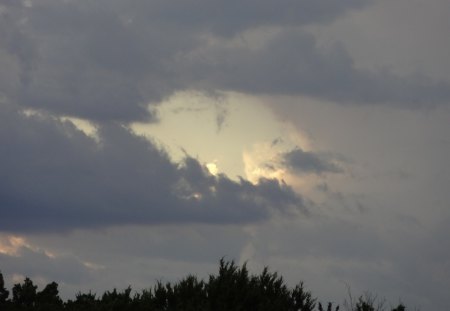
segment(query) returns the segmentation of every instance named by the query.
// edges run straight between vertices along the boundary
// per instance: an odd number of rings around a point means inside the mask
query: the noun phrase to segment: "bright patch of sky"
[[[259,102],[256,98],[235,93],[228,93],[218,97],[212,97],[190,92],[180,92],[173,96],[159,107],[158,112],[161,121],[157,123],[135,123],[130,126],[135,132],[157,142],[166,149],[175,161],[179,161],[187,154],[196,157],[214,174],[223,173],[232,178],[243,177],[255,183],[261,177],[282,179],[283,172],[278,169],[269,171],[267,164],[275,160],[279,153],[298,147],[309,150],[310,144],[306,135],[288,123],[282,123],[274,117],[273,113]]]

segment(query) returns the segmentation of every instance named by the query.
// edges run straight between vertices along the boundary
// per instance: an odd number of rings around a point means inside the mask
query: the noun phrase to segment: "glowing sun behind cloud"
[[[215,162],[211,162],[206,164],[206,167],[211,174],[215,176],[219,173],[219,170],[217,164]]]
[[[259,98],[235,93],[225,93],[218,97],[210,97],[194,92],[180,92],[169,99],[159,107],[158,113],[161,117],[161,121],[157,123],[135,123],[130,126],[133,131],[158,142],[165,142],[161,146],[166,149],[175,161],[179,161],[187,154],[198,158],[213,176],[222,173],[232,178],[243,177],[256,184],[260,178],[275,178],[281,181],[287,179],[285,168],[275,164],[278,155],[298,146],[306,150],[310,148],[310,143],[306,135],[287,123],[282,123],[276,119],[271,111],[261,104]]]
[[[258,183],[259,178],[275,178],[279,180],[284,180],[286,172],[285,169],[279,167],[275,165],[277,154],[271,147],[271,143],[255,143],[250,150],[244,150],[243,155],[243,159],[245,170],[245,175],[247,179],[253,183]]]

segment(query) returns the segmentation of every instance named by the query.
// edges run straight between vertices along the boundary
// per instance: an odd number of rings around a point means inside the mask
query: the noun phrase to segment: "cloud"
[[[198,272],[222,255],[252,256],[297,282],[305,271],[321,298],[324,288],[335,297],[340,285],[328,284],[348,279],[361,290],[371,289],[406,298],[405,302],[423,301],[426,309],[446,309],[449,256],[444,246],[448,235],[448,139],[449,82],[438,80],[435,76],[448,77],[445,58],[448,2],[435,0],[426,14],[419,3],[380,1],[276,0],[92,1],[6,1],[0,3],[0,189],[0,231],[25,233],[44,244],[54,238],[54,248],[70,254],[79,252],[96,263],[107,264],[106,272],[95,274],[81,260],[67,256],[54,256],[30,245],[7,246],[17,253],[0,253],[2,269],[75,284],[95,284],[103,291],[116,282],[148,284],[158,276],[169,274],[176,279],[195,266]],[[297,187],[316,201],[306,220],[301,217],[273,217],[305,210],[306,200],[281,181],[264,178],[255,184],[242,179],[235,181],[223,175],[212,176],[198,159],[186,155],[181,163],[174,163],[163,149],[130,131],[126,124],[136,121],[157,122],[156,106],[171,95],[199,91],[214,95],[226,91],[250,94],[268,105],[285,121],[306,131],[331,155],[296,149],[276,155],[274,161],[260,167],[269,175],[283,165],[297,172],[313,174]],[[59,116],[71,116],[93,121],[98,131],[98,139],[91,138]],[[341,161],[333,155],[342,153],[356,160],[349,174],[327,174],[342,172]],[[367,8],[360,16],[347,15],[348,28],[338,24],[349,11],[365,8],[375,1],[380,9]],[[226,111],[217,106],[217,127],[229,128]],[[318,193],[301,188],[315,178],[322,183]],[[41,113],[27,117],[21,111],[30,108]],[[408,108],[438,108],[424,114]],[[403,19],[405,7],[414,11],[411,18]],[[391,172],[406,172],[410,178],[400,179]],[[421,64],[429,67],[428,76],[420,73]],[[245,129],[253,129],[253,120],[248,118]],[[271,146],[280,148],[283,140],[276,139]],[[393,65],[393,70],[378,68],[384,64]],[[319,26],[323,34],[311,30],[311,26]],[[192,110],[186,102],[180,111]],[[205,226],[197,232],[193,223]]]
[[[218,47],[214,46],[200,53],[196,62],[192,63],[188,72],[196,76],[204,87],[236,91],[253,94],[276,95],[289,95],[293,96],[304,95],[339,103],[344,104],[367,105],[384,105],[408,108],[434,107],[438,105],[447,105],[450,101],[450,84],[446,82],[437,80],[418,74],[401,77],[386,70],[374,72],[357,68],[351,57],[342,46],[336,45],[327,49],[319,48],[316,39],[312,35],[297,29],[289,29],[281,31],[266,40],[262,47],[255,50],[246,46]]]
[[[45,282],[50,282],[54,280],[68,284],[81,284],[92,280],[91,270],[88,263],[85,263],[71,256],[49,254],[46,250],[32,246],[21,239],[23,243],[15,248],[14,254],[4,253],[0,252],[0,261],[2,264],[2,271],[6,277],[12,277],[14,274],[29,277],[33,280],[45,278]],[[2,246],[0,241],[0,247]]]
[[[208,43],[205,34],[216,36],[231,36],[246,30],[268,25],[300,25],[331,20],[351,7],[360,7],[363,2],[351,0],[336,3],[327,0],[294,2],[288,1],[226,1],[205,1],[199,0],[170,2],[160,1],[133,1],[125,3],[121,1],[64,1],[44,0],[26,5],[21,2],[8,2],[3,4],[0,37],[0,62],[14,68],[13,75],[20,77],[12,89],[5,93],[11,100],[26,107],[48,110],[54,113],[96,120],[155,121],[156,116],[147,108],[147,104],[155,104],[177,91],[191,88],[198,81],[186,80],[190,76],[182,72],[186,66],[184,56],[194,54]],[[1,84],[12,84],[2,77]]]
[[[176,81],[176,74],[167,75],[171,70],[169,65],[173,56],[181,50],[189,50],[196,42],[191,38],[183,39],[183,35],[167,32],[147,23],[139,26],[127,25],[127,21],[119,17],[117,2],[110,11],[99,2],[92,3],[88,1],[75,2],[42,1],[31,7],[7,7],[2,29],[9,29],[4,36],[10,40],[2,40],[1,48],[9,54],[16,56],[15,63],[20,69],[20,76],[24,77],[12,95],[8,94],[12,101],[26,107],[46,110],[58,114],[68,115],[97,120],[154,120],[155,116],[147,109],[148,102],[158,102],[166,95],[179,88]]]
[[[331,22],[349,10],[365,7],[371,1],[281,1],[210,1],[198,0],[170,2],[158,1],[141,2],[101,1],[62,1],[47,0],[25,5],[7,3],[3,5],[0,38],[0,63],[10,70],[0,74],[2,94],[11,102],[28,108],[45,110],[57,115],[66,115],[98,121],[112,120],[128,122],[135,121],[157,121],[153,108],[164,99],[178,91],[193,89],[207,92],[234,91],[252,94],[287,95],[305,95],[343,103],[364,104],[385,104],[406,107],[427,107],[448,103],[450,99],[450,84],[419,75],[401,77],[386,71],[370,72],[356,68],[351,57],[342,47],[336,46],[326,51],[318,47],[315,38],[302,29],[306,25]],[[259,34],[258,45],[251,40],[252,33]],[[264,27],[274,30],[265,33]]]
[[[332,162],[329,156],[312,152],[302,150],[301,148],[297,148],[283,154],[282,157],[285,165],[289,168],[299,173],[312,173],[316,174],[329,173],[338,173],[342,172],[342,169]]]
[[[224,2],[217,0],[210,1],[206,0],[192,0],[168,2],[159,0],[151,1],[141,5],[145,16],[160,22],[162,20],[182,28],[207,31],[220,36],[232,36],[245,30],[265,26],[295,26],[319,23],[325,23],[333,20],[350,9],[362,8],[372,1],[365,1],[346,0],[338,2],[327,0],[320,0],[316,1],[310,0],[293,2],[288,0],[275,1],[271,0],[256,1],[252,0],[233,0]]]
[[[0,225],[3,231],[53,231],[68,230],[80,227],[93,227],[128,224],[187,223],[247,223],[267,219],[273,211],[287,212],[293,209],[305,209],[303,201],[290,187],[273,180],[263,179],[256,186],[244,180],[233,181],[224,175],[214,176],[195,159],[188,156],[181,165],[171,162],[166,153],[147,140],[134,134],[122,126],[112,123],[104,124],[98,128],[98,142],[80,131],[69,122],[63,122],[47,116],[25,116],[2,104],[0,140],[3,150],[0,161],[3,178],[0,183],[1,215]]]

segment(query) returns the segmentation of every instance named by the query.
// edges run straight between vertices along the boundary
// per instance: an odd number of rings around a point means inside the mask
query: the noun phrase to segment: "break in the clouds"
[[[263,46],[259,50],[230,43],[237,35],[267,27],[299,27],[310,24],[328,22],[350,9],[361,8],[361,1],[323,2],[311,1],[278,3],[273,1],[257,2],[209,2],[199,1],[170,3],[158,1],[144,2],[43,1],[6,2],[1,5],[0,62],[7,69],[0,74],[2,102],[2,145],[7,152],[2,154],[1,164],[5,178],[2,182],[2,229],[8,231],[60,230],[118,224],[184,222],[210,222],[215,223],[250,222],[268,218],[271,210],[304,209],[304,202],[289,186],[264,178],[256,185],[245,180],[233,181],[224,175],[213,176],[194,159],[189,157],[181,164],[175,163],[155,144],[137,136],[120,124],[110,122],[153,121],[157,118],[152,107],[175,92],[187,89],[198,89],[207,93],[226,90],[254,93],[279,93],[286,89],[287,77],[273,84],[273,66],[279,65],[266,58],[284,58],[284,52],[295,55],[297,44],[306,45],[300,52],[301,57],[317,57],[310,36],[301,35],[281,51],[273,48],[284,41],[284,31],[268,39],[263,36]],[[68,122],[61,122],[57,116],[73,116],[97,122],[99,141],[87,136]],[[20,114],[20,109],[30,109],[44,113],[27,117]],[[224,122],[225,113],[223,109],[216,118],[219,129]],[[251,85],[246,80],[260,84],[259,90]],[[264,64],[262,74],[254,69]],[[241,67],[244,72],[229,71]]]
[[[280,183],[276,180],[262,179],[257,186],[245,180],[234,181],[223,175],[214,176],[197,160],[189,156],[180,164],[172,162],[164,151],[151,142],[134,134],[129,130],[117,124],[104,124],[98,128],[98,140],[86,135],[69,122],[58,121],[48,116],[26,116],[2,104],[1,131],[2,152],[0,162],[3,177],[1,182],[2,214],[0,224],[3,231],[43,231],[66,230],[82,227],[94,227],[127,224],[184,223],[246,223],[267,219],[273,211],[288,212],[304,210],[305,206],[301,197],[288,186]]]

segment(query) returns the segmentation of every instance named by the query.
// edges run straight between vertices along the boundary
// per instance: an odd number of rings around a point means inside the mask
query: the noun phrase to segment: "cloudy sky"
[[[102,292],[114,287],[143,289],[158,280],[176,281],[191,272],[203,277],[215,272],[220,257],[247,263],[257,273],[266,265],[285,276],[291,286],[301,281],[320,299],[342,303],[349,284],[355,296],[370,290],[394,304],[400,301],[423,310],[449,309],[450,265],[450,165],[450,39],[450,2],[446,0],[173,0],[0,0],[0,266],[9,287],[28,276],[41,286],[53,280],[59,283],[63,298],[72,298],[78,290]]]

